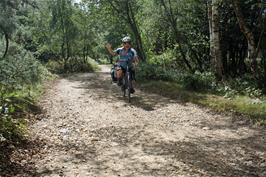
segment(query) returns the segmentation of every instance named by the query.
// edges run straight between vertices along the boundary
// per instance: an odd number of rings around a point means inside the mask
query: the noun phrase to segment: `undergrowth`
[[[209,107],[220,112],[226,112],[228,111],[243,115],[249,118],[256,124],[262,125],[266,125],[266,98],[262,90],[257,88],[251,77],[243,76],[240,78],[228,79],[222,83],[216,82],[214,75],[210,72],[206,72],[202,73],[198,72],[193,73],[181,72],[176,70],[170,69],[167,70],[162,67],[155,65],[142,63],[137,70],[137,77],[142,89],[146,90],[176,99],[186,102],[190,102]]]

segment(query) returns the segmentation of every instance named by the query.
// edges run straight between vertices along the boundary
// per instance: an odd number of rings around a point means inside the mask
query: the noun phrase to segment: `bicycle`
[[[125,97],[127,96],[129,104],[131,101],[131,93],[132,87],[131,76],[131,72],[128,66],[128,64],[125,71],[125,72],[122,78],[122,84],[121,89],[123,93],[124,98]]]
[[[127,96],[129,104],[131,102],[131,98],[132,82],[132,74],[130,69],[128,65],[127,66],[124,71],[119,65],[114,65],[111,69],[111,73],[112,83],[117,83],[121,88],[122,94],[123,92],[123,97],[125,97]],[[117,66],[119,68],[116,72],[119,70],[122,70],[122,77],[119,79],[117,79],[115,75],[116,75],[114,69],[115,71]]]

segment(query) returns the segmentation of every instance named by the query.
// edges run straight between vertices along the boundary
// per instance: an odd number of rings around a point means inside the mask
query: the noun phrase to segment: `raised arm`
[[[107,42],[106,47],[108,51],[112,56],[116,56],[118,54],[114,52],[112,48],[111,44],[108,43]]]

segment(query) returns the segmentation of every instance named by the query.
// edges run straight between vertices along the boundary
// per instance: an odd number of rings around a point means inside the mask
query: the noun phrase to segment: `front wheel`
[[[127,93],[128,99],[129,104],[131,101],[131,88],[132,88],[130,80],[130,75],[131,74],[127,73],[127,87],[128,95]]]
[[[126,89],[124,85],[122,86],[123,96],[124,97],[126,97]]]
[[[124,76],[122,80],[121,90],[123,94],[123,97],[126,97],[126,91],[127,89],[126,84],[127,86],[126,81]]]
[[[129,88],[128,90],[128,101],[130,104],[131,100],[131,93]]]

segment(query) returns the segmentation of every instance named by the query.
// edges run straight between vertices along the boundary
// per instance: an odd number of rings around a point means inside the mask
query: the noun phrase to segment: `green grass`
[[[145,91],[154,93],[174,99],[177,99],[183,102],[189,102],[203,106],[209,107],[215,111],[222,112],[227,112],[229,111],[234,113],[239,114],[251,120],[255,124],[266,126],[266,100],[260,100],[252,98],[245,96],[237,95],[231,98],[226,98],[220,95],[212,93],[204,92],[197,92],[185,90],[182,86],[176,83],[171,82],[159,81],[142,81],[139,87]]]

